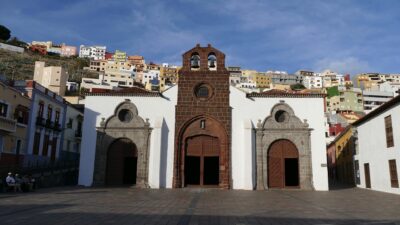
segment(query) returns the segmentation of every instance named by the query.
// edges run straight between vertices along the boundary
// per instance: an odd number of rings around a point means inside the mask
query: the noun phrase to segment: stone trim
[[[101,186],[105,185],[107,161],[107,153],[112,143],[119,139],[126,138],[132,141],[136,145],[138,154],[137,165],[137,169],[136,186],[141,187],[149,187],[148,183],[149,157],[149,142],[152,129],[147,118],[145,122],[138,114],[137,107],[128,100],[126,100],[117,106],[113,115],[106,120],[103,117],[99,127],[97,127],[97,133],[96,152],[93,184],[96,186]],[[118,119],[118,113],[123,109],[132,111],[132,119],[128,122],[124,122]]]
[[[256,190],[263,190],[268,189],[268,152],[272,144],[276,141],[284,139],[291,141],[297,148],[299,155],[299,181],[300,189],[309,190],[313,190],[312,177],[311,141],[310,137],[312,129],[310,129],[306,119],[303,123],[298,117],[296,117],[292,108],[287,104],[282,101],[272,108],[270,114],[263,122],[259,121],[255,129],[256,137]],[[288,115],[283,122],[277,122],[275,118],[275,113],[281,110],[286,111]]]

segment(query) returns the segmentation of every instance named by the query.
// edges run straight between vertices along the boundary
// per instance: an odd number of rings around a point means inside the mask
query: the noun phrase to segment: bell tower
[[[202,48],[198,43],[194,48],[183,54],[183,67],[179,72],[178,95],[178,99],[176,107],[176,123],[173,184],[174,188],[196,186],[215,186],[226,189],[230,188],[230,154],[231,132],[231,109],[229,103],[229,73],[225,67],[225,55],[221,52],[210,45]]]

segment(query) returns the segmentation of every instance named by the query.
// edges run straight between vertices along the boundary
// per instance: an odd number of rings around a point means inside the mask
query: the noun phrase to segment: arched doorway
[[[185,181],[185,186],[198,185],[202,186],[213,185],[219,185],[219,165],[220,144],[218,138],[210,136],[204,135],[200,135],[196,136],[187,138],[186,143],[184,170]]]
[[[137,149],[135,144],[130,140],[126,138],[121,138],[113,142],[110,146],[107,153],[106,179],[106,185],[132,185],[136,184],[137,170]]]
[[[268,152],[268,184],[269,188],[280,188],[295,187],[299,187],[299,155],[298,151],[296,147],[293,143],[288,140],[279,140],[270,145]]]

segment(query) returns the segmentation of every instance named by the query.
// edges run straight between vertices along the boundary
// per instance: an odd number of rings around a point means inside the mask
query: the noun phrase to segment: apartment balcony
[[[37,117],[36,121],[36,125],[41,126],[43,126],[43,128],[46,124],[46,120],[42,117]]]
[[[5,117],[1,117],[0,115],[0,131],[9,132],[9,133],[16,132],[16,126],[17,122],[15,120],[9,119]]]
[[[61,124],[57,123],[59,122],[54,122],[48,119],[45,119],[41,117],[37,117],[36,124],[36,125],[44,127],[48,129],[50,129],[60,132],[62,129]]]

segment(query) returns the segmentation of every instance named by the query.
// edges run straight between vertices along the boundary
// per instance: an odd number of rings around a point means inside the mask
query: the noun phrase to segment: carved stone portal
[[[136,186],[141,187],[148,187],[148,176],[149,146],[149,142],[152,128],[150,128],[148,120],[144,121],[138,114],[137,108],[133,103],[127,100],[118,105],[115,110],[113,115],[106,120],[101,122],[100,127],[97,127],[97,135],[95,163],[93,185],[107,185],[106,181],[107,171],[107,158],[109,154],[112,154],[112,144],[119,140],[124,140],[131,141],[136,148],[137,165]]]
[[[265,118],[263,122],[259,121],[255,130],[256,134],[256,190],[264,190],[270,187],[268,183],[268,152],[273,143],[279,140],[287,140],[295,145],[298,151],[298,162],[299,184],[299,189],[309,190],[313,190],[312,177],[311,143],[310,138],[311,130],[306,119],[302,122],[294,113],[293,109],[287,104],[282,102],[275,105],[272,109],[269,116]]]

